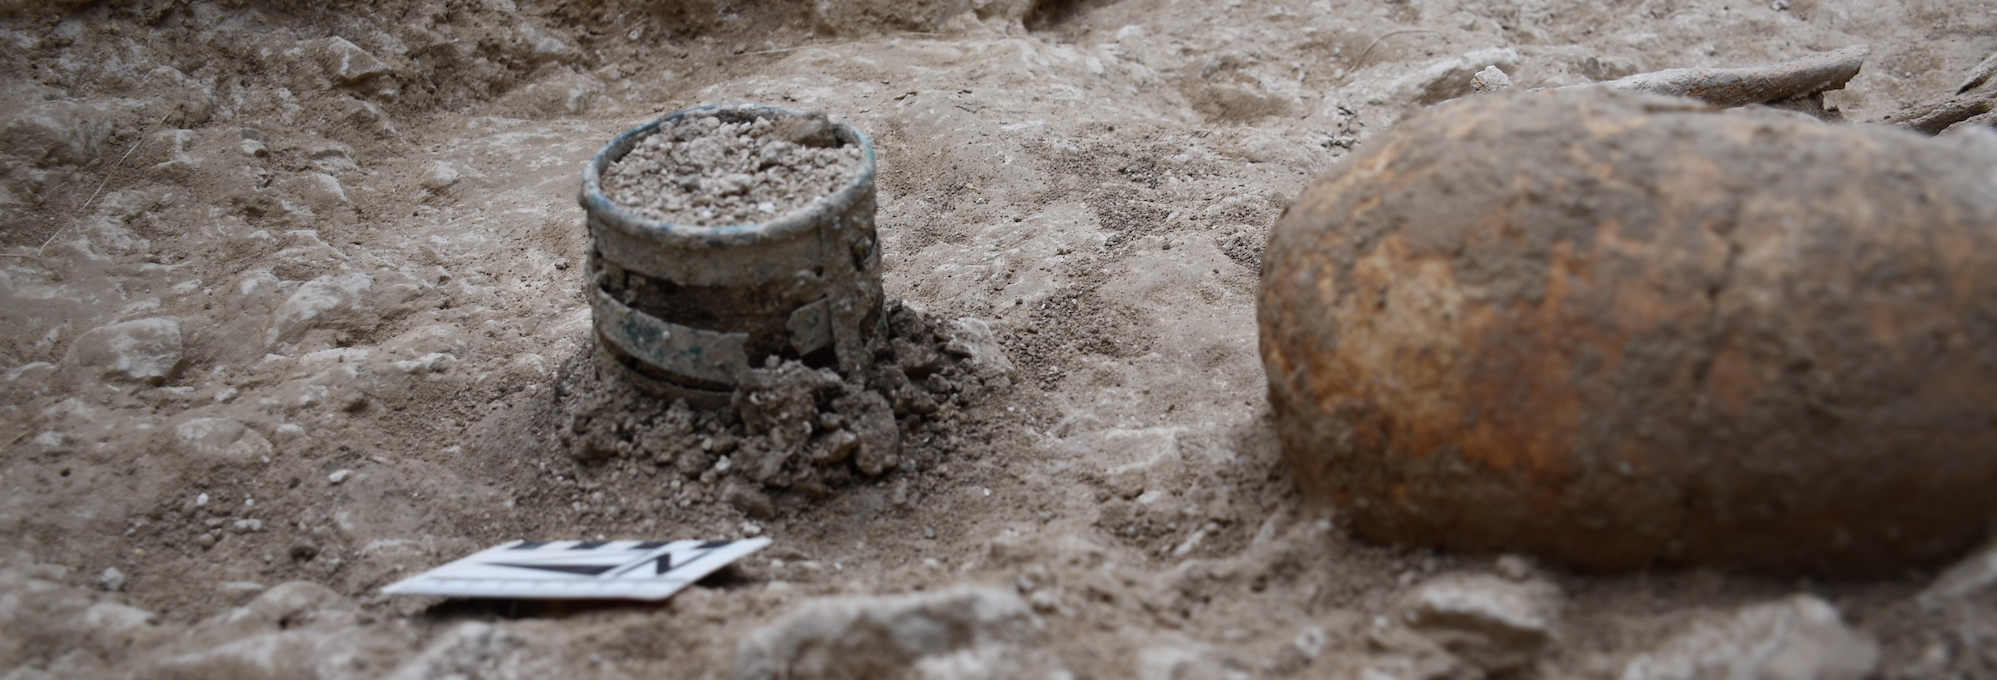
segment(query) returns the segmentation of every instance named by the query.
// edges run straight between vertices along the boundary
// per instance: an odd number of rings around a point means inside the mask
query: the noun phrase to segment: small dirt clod
[[[894,469],[917,470],[926,468],[943,453],[919,435],[936,423],[959,423],[973,404],[1010,384],[1001,373],[973,359],[938,350],[938,346],[970,341],[960,329],[938,334],[931,328],[962,329],[897,302],[889,304],[890,338],[876,351],[875,368],[863,381],[845,381],[836,372],[791,361],[751,371],[752,380],[735,391],[728,410],[699,412],[682,401],[669,404],[643,394],[624,381],[580,366],[569,380],[572,397],[564,403],[568,425],[559,440],[578,462],[598,464],[621,459],[676,472],[689,480],[711,473],[728,484],[721,499],[752,517],[764,520],[776,512],[764,492],[796,491],[813,498],[858,478],[873,478]],[[924,365],[926,381],[902,369],[911,362]]]

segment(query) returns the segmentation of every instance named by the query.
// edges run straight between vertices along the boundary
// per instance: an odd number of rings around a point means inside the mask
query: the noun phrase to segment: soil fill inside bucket
[[[589,297],[593,309],[599,361],[621,366],[635,384],[659,396],[709,408],[723,406],[750,369],[789,359],[836,370],[849,379],[860,379],[871,362],[870,342],[882,335],[883,301],[875,225],[874,150],[868,138],[849,126],[809,114],[768,106],[736,105],[689,108],[618,135],[585,166],[580,199],[591,235]]]

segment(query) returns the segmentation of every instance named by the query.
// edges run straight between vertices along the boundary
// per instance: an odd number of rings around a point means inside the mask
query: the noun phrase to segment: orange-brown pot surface
[[[1658,563],[1868,575],[1937,562],[1984,538],[1997,508],[1997,160],[1944,139],[1760,113],[1719,113],[1690,102],[1596,91],[1555,91],[1486,96],[1438,106],[1371,140],[1305,192],[1276,224],[1266,251],[1259,302],[1261,346],[1283,448],[1306,494],[1339,505],[1362,535],[1376,540],[1474,551],[1523,550],[1586,569],[1630,569]]]

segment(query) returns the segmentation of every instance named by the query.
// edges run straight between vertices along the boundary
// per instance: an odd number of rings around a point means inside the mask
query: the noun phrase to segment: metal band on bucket
[[[842,144],[860,148],[863,166],[847,184],[803,208],[762,223],[701,227],[648,219],[618,207],[601,191],[602,174],[646,137],[679,119],[712,115],[730,122],[801,115],[792,110],[758,105],[704,106],[674,113],[616,136],[584,166],[579,203],[586,213],[591,239],[589,288],[600,358],[625,367],[653,393],[711,403],[723,397],[753,369],[770,358],[797,359],[837,370],[849,378],[859,378],[871,362],[867,345],[883,326],[878,244],[875,229],[875,153],[869,138],[846,124],[834,122],[834,134]]]

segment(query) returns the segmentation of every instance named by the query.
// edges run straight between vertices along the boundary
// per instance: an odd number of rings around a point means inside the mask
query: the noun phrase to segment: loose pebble
[[[126,581],[126,577],[120,570],[115,567],[105,568],[99,578],[99,582],[106,591],[116,592],[122,590]]]

